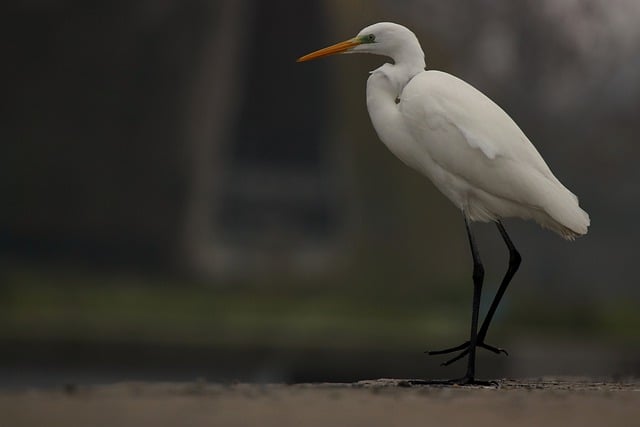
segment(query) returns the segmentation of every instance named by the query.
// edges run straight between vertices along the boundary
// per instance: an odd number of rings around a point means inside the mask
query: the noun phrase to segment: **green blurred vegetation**
[[[236,281],[222,286],[175,279],[110,275],[63,271],[34,271],[26,269],[15,269],[5,273],[0,298],[0,340],[41,341],[78,341],[90,343],[130,342],[246,348],[259,346],[289,348],[385,348],[399,346],[412,350],[439,343],[451,344],[463,338],[467,330],[470,289],[462,284],[432,288],[404,286],[385,286],[379,282],[365,283],[361,281],[325,283],[285,279],[276,282],[253,285]],[[514,300],[498,315],[490,333],[492,342],[505,342],[514,337],[533,336],[544,339],[565,338],[596,341],[634,347],[639,346],[640,315],[630,301],[547,301],[539,296],[514,293]],[[493,295],[493,289],[489,288],[486,295]]]

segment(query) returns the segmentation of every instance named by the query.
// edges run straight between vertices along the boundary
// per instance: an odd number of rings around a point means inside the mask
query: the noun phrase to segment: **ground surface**
[[[182,383],[123,383],[88,387],[69,385],[59,389],[10,391],[0,392],[0,425],[5,426],[136,426],[187,426],[196,425],[219,426],[382,426],[396,425],[409,426],[421,425],[446,426],[550,426],[640,426],[640,380],[600,381],[566,378],[550,379],[503,380],[495,387],[412,386],[405,380],[378,380],[344,384],[300,384],[296,385],[212,384],[204,382]]]

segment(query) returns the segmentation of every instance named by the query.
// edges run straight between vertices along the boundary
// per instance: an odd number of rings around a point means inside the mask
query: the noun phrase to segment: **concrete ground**
[[[200,381],[189,383],[123,383],[95,386],[68,385],[55,389],[7,390],[0,392],[0,426],[22,427],[27,426],[67,427],[72,426],[219,426],[415,426],[539,426],[640,426],[640,380],[599,381],[579,378],[544,378],[531,380],[502,380],[496,386],[478,387],[442,386],[416,386],[405,380],[385,379],[342,384],[213,384]]]

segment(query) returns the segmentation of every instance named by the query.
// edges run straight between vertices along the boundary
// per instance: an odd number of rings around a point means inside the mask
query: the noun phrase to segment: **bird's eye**
[[[368,34],[368,41],[371,42],[375,41],[375,36],[374,34],[370,34],[369,36]]]

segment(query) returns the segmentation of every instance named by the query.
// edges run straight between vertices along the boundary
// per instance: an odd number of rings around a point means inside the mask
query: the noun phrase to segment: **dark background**
[[[634,0],[440,2],[436,1],[256,1],[152,0],[128,2],[33,1],[8,4],[4,16],[0,173],[0,386],[21,386],[137,379],[187,379],[271,381],[348,380],[376,377],[453,377],[462,367],[442,368],[422,351],[459,343],[467,334],[471,293],[471,267],[461,214],[426,180],[400,163],[378,140],[368,120],[364,99],[366,74],[385,60],[379,57],[349,56],[296,65],[297,56],[355,35],[364,25],[387,20],[404,24],[418,34],[430,67],[455,74],[482,90],[509,112],[537,147],[559,179],[577,194],[593,221],[588,235],[570,244],[531,223],[507,219],[505,224],[525,260],[489,333],[489,343],[509,348],[511,356],[480,355],[480,376],[531,376],[552,374],[639,375],[640,291],[637,272],[638,154],[640,91],[640,4]],[[507,253],[493,225],[475,226],[487,273],[487,301],[506,268]]]

